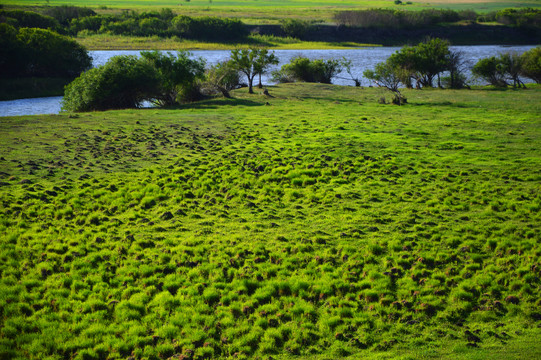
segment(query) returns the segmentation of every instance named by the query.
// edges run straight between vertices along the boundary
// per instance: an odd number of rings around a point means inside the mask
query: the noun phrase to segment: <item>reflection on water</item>
[[[278,69],[293,58],[300,55],[313,59],[339,59],[344,57],[352,62],[352,73],[361,80],[361,85],[369,85],[369,81],[361,75],[365,70],[373,68],[377,63],[385,61],[392,54],[401,47],[369,47],[364,48],[341,50],[273,50],[281,62],[270,70]],[[0,116],[24,115],[58,113],[60,109],[60,103],[61,97],[28,99],[0,102]],[[452,50],[462,52],[470,67],[482,58],[493,56],[505,52],[515,52],[521,54],[535,46],[490,46],[452,46]],[[200,57],[204,58],[208,66],[227,59],[230,55],[230,50],[200,50],[191,52],[194,57]],[[104,65],[110,57],[118,55],[139,55],[139,51],[132,51],[115,50],[111,51],[91,51],[90,53],[93,58],[93,66]],[[339,85],[355,85],[347,73],[341,73],[333,82]],[[262,76],[264,83],[271,84],[270,74]]]

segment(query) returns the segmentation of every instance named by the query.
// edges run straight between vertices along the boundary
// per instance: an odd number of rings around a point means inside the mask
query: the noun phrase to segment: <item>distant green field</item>
[[[329,0],[295,0],[291,1],[255,0],[240,1],[236,0],[180,0],[176,1],[168,0],[143,0],[134,2],[129,0],[75,0],[71,1],[65,0],[42,1],[28,0],[4,0],[3,5],[22,7],[36,7],[66,5],[86,6],[97,9],[101,12],[129,9],[142,11],[151,9],[170,8],[175,12],[189,15],[231,17],[250,19],[250,23],[263,23],[289,17],[299,18],[322,21],[331,21],[335,12],[341,10],[375,8],[389,8],[409,10],[416,10],[430,8],[438,8],[458,10],[470,9],[482,13],[512,7],[541,7],[541,0],[518,1],[500,0],[486,1],[472,0],[468,1],[458,0],[445,1],[441,0],[432,0],[414,1],[409,5],[404,0],[402,5],[396,5],[390,0],[362,0],[358,1],[350,0],[333,1]]]
[[[211,99],[170,109],[150,109],[0,118],[0,359],[280,359],[538,359],[541,341],[541,86],[529,85],[527,90],[403,90],[409,104],[401,107],[380,103],[391,95],[380,89],[297,83],[269,87],[271,97],[236,89],[233,99]]]

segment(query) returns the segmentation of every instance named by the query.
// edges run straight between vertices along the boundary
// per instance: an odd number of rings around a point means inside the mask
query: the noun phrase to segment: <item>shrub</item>
[[[309,22],[301,20],[295,19],[285,19],[280,21],[281,26],[281,30],[283,31],[286,36],[299,39],[303,38],[306,33],[310,30],[311,26]]]
[[[154,98],[159,91],[159,75],[157,71],[150,63],[140,60],[133,56],[118,56],[112,58],[104,65],[85,72],[66,87],[63,103],[63,109],[69,111],[85,111],[141,107],[143,101]]]
[[[0,75],[7,77],[24,77],[28,76],[45,77],[74,77],[91,66],[91,59],[86,49],[72,40],[51,31],[37,28],[23,28],[18,30],[8,24],[0,24],[0,69]]]
[[[6,18],[10,24],[18,28],[33,28],[50,29],[57,30],[60,25],[55,19],[49,16],[42,15],[38,13],[30,11],[14,10],[8,11],[4,10],[0,10],[0,18]]]
[[[518,75],[523,72],[522,67],[524,59],[516,54],[505,53],[498,56],[499,57],[494,56],[487,58],[481,59],[473,66],[472,73],[479,78],[482,79],[492,85],[500,87],[504,87],[508,86],[511,80],[513,83],[513,87],[517,87],[524,86]]]
[[[196,80],[203,77],[205,62],[203,58],[195,59],[190,59],[190,52],[179,51],[175,57],[172,53],[163,54],[157,51],[147,52],[141,52],[142,59],[156,69],[159,77],[159,88],[153,99],[158,105],[172,105],[178,102],[180,94],[190,89]]]
[[[522,62],[521,74],[524,76],[533,80],[537,83],[541,83],[541,47],[536,47],[522,54],[521,58]]]
[[[207,94],[211,95],[220,92],[225,97],[230,97],[229,91],[240,87],[240,78],[238,70],[235,69],[229,61],[223,61],[209,68],[206,73],[206,78],[202,85],[202,91]]]
[[[68,26],[70,22],[74,19],[82,18],[84,17],[95,16],[96,14],[92,9],[84,7],[71,6],[65,5],[60,6],[56,6],[48,7],[44,10],[44,14],[51,17],[55,19],[63,26]]]
[[[177,35],[182,37],[209,40],[232,40],[241,38],[247,35],[247,31],[243,24],[240,20],[227,19],[223,19],[215,17],[207,17],[193,18],[181,15],[172,19],[171,24],[172,31]]]
[[[318,59],[314,60],[299,56],[291,60],[289,64],[283,65],[279,71],[273,73],[273,79],[277,81],[287,82],[294,81],[298,81],[324,83],[331,84],[332,78],[342,71],[342,61],[333,59],[329,60]]]
[[[86,49],[73,40],[48,30],[29,28],[24,28],[19,30],[17,39],[21,44],[27,60],[25,74],[31,76],[48,76],[71,77],[79,74],[91,66],[91,59]]]

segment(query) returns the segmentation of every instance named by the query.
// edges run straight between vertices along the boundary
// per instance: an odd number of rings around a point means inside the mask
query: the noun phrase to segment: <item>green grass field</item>
[[[253,24],[277,23],[280,19],[289,18],[297,18],[309,20],[332,22],[335,11],[343,10],[377,8],[388,8],[408,10],[418,10],[430,8],[437,8],[459,10],[473,10],[482,13],[515,7],[541,7],[541,0],[520,1],[512,0],[494,0],[490,1],[468,0],[432,0],[414,1],[410,4],[395,5],[393,0],[294,0],[290,1],[280,0],[248,0],[244,1],[234,0],[181,0],[177,1],[165,0],[143,0],[135,2],[127,0],[115,0],[111,1],[95,0],[56,0],[48,2],[41,0],[3,0],[3,4],[9,7],[36,7],[66,5],[84,6],[96,9],[99,13],[116,12],[126,9],[140,11],[146,11],[154,9],[170,8],[176,13],[192,16],[213,16],[239,18],[248,23]]]
[[[404,90],[409,103],[401,107],[377,103],[381,97],[391,97],[382,90],[315,84],[287,84],[268,88],[272,97],[247,94],[246,88],[233,92],[235,99],[213,99],[172,109],[150,109],[0,118],[0,358],[5,359],[246,359],[251,358],[350,359],[532,359],[540,357],[541,123],[541,87],[532,85],[527,90]]]

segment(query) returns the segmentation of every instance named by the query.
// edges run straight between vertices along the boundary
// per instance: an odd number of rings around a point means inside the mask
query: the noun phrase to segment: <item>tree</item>
[[[448,57],[448,65],[447,69],[449,72],[449,78],[445,79],[449,88],[455,89],[459,89],[467,87],[466,80],[466,75],[465,77],[464,72],[466,65],[466,61],[464,60],[464,56],[463,52],[459,51],[450,51]]]
[[[74,77],[91,67],[91,58],[85,48],[71,39],[48,30],[32,28],[23,28],[19,30],[17,38],[26,52],[26,75],[31,76],[45,76]]]
[[[140,107],[144,101],[154,99],[160,92],[160,75],[156,69],[151,63],[133,56],[117,56],[110,59],[105,65],[91,69],[82,74],[66,87],[62,109],[69,111],[87,111],[130,108]]]
[[[278,63],[278,59],[273,53],[269,53],[268,49],[260,48],[253,48],[251,49],[236,49],[231,51],[231,64],[233,68],[241,72],[247,76],[249,89],[249,93],[253,95],[253,80],[256,75],[260,75],[266,71],[270,65]]]
[[[505,87],[509,85],[512,80],[513,84],[513,87],[526,87],[520,78],[520,76],[523,72],[523,68],[524,58],[515,53],[502,53],[498,57],[494,56],[489,58],[480,59],[474,66],[472,70],[473,74],[494,86]]]
[[[541,47],[537,47],[530,50],[522,54],[521,58],[522,62],[521,74],[524,76],[533,80],[537,83],[541,83]]]
[[[401,67],[409,72],[409,77],[416,81],[417,87],[433,87],[434,78],[438,76],[438,86],[442,87],[439,80],[439,74],[447,69],[448,65],[448,60],[450,52],[449,47],[449,42],[441,39],[435,38],[419,44],[415,46],[405,46],[397,52],[391,55],[390,59],[390,63]],[[411,84],[406,82],[407,86]]]
[[[520,75],[522,68],[523,59],[516,53],[505,53],[500,55],[499,60],[509,81],[513,81],[513,87],[521,87],[525,88],[524,84],[520,78]]]
[[[401,105],[406,102],[406,98],[401,93],[399,89],[400,84],[403,83],[405,77],[407,77],[408,72],[403,68],[394,64],[388,59],[387,61],[377,64],[373,70],[367,70],[363,73],[366,78],[375,82],[378,86],[383,87],[394,93],[394,98],[393,102],[399,105]]]
[[[505,70],[503,66],[498,59],[494,56],[491,57],[480,59],[474,66],[472,69],[472,73],[476,76],[486,81],[492,85],[500,87],[504,87],[508,86],[505,75]]]
[[[141,53],[142,59],[155,68],[159,76],[159,89],[153,100],[161,106],[172,105],[178,102],[178,95],[188,87],[192,86],[197,79],[203,78],[205,69],[205,60],[201,58],[197,59],[190,59],[190,52],[179,51],[175,57],[172,53],[163,54],[157,51],[150,52],[144,51]]]
[[[238,71],[233,67],[230,61],[224,61],[210,67],[206,74],[206,80],[203,84],[203,89],[212,94],[216,93],[218,90],[225,98],[231,98],[230,91],[239,87],[240,79]]]
[[[312,27],[310,23],[306,21],[295,19],[284,19],[280,21],[281,29],[287,36],[300,39],[304,37],[304,36]]]
[[[9,77],[14,77],[19,76],[24,73],[26,57],[23,52],[22,44],[18,41],[17,37],[18,31],[14,27],[4,23],[0,23],[0,78]]]
[[[341,60],[341,67],[346,71],[350,78],[354,83],[356,87],[360,87],[361,85],[361,81],[358,77],[353,74],[352,69],[352,61],[347,59],[344,56]]]
[[[33,28],[23,28],[18,30],[8,24],[0,24],[0,74],[4,77],[74,77],[91,66],[91,59],[86,49],[71,39],[48,30]]]

